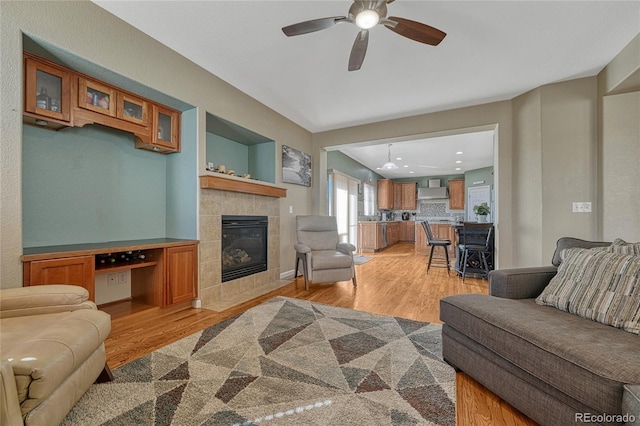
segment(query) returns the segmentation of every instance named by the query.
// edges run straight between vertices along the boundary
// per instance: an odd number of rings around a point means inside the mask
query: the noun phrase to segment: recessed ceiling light
[[[409,171],[410,174],[413,174],[415,172],[413,171]]]
[[[458,167],[459,168],[455,168],[456,171],[458,171],[462,169]]]
[[[458,160],[454,163],[459,164],[463,161],[459,160]]]
[[[402,160],[402,157],[396,157],[397,162],[398,161]]]
[[[463,154],[463,152],[461,151],[457,151],[456,154],[459,155]]]
[[[407,165],[402,166],[405,168],[406,168],[410,167]]]

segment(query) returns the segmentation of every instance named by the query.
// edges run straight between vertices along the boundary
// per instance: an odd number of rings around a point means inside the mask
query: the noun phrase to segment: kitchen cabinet
[[[75,256],[71,257],[44,259],[23,264],[23,284],[26,286],[60,284],[66,284],[75,285],[83,287],[89,291],[89,299],[95,302],[93,256]]]
[[[393,182],[388,179],[379,179],[377,182],[377,194],[378,210],[392,210],[394,207],[394,191]]]
[[[398,243],[400,239],[400,222],[388,222],[387,225],[387,246],[390,246]]]
[[[417,210],[417,182],[402,182],[401,185],[401,204],[399,209],[404,210]]]
[[[393,182],[393,208],[396,210],[402,209],[403,184],[399,183]]]
[[[465,204],[465,181],[462,179],[458,179],[454,180],[449,180],[449,210],[464,210]]]
[[[42,61],[29,56],[25,56],[25,87],[24,114],[25,122],[30,124],[47,125],[56,129],[71,126],[71,83],[72,77],[69,71],[46,61]]]
[[[382,248],[383,241],[382,228],[381,224],[377,222],[358,222],[358,249],[362,252],[373,252]]]
[[[196,298],[197,292],[198,249],[196,244],[184,246],[167,248],[166,252],[167,254],[167,304],[172,304],[190,300]]]
[[[405,221],[400,223],[400,241],[415,242],[415,221]]]

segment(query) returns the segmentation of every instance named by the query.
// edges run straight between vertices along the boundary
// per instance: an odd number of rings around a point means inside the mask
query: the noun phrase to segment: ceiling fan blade
[[[384,25],[391,30],[400,35],[422,43],[437,46],[445,37],[447,34],[433,27],[414,21],[397,17],[390,17],[385,20]],[[393,27],[392,22],[398,23]]]
[[[368,45],[369,35],[369,31],[365,30],[361,30],[358,34],[354,42],[350,55],[348,67],[348,71],[355,71],[360,69],[364,60]]]
[[[345,21],[347,17],[341,16],[335,17],[329,17],[306,21],[290,25],[282,28],[285,35],[289,36],[293,36],[300,35],[317,31],[332,27],[338,23]]]

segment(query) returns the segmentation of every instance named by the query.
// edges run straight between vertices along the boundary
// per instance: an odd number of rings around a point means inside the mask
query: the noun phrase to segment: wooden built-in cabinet
[[[23,286],[57,284],[68,284],[81,286],[89,290],[90,300],[95,301],[95,274],[105,274],[127,270],[131,271],[131,300],[145,305],[161,307],[187,301],[197,297],[198,279],[198,240],[154,239],[95,244],[26,248],[23,257]],[[131,257],[124,261],[109,261],[118,255],[131,253]]]
[[[57,258],[38,260],[23,263],[23,277],[25,286],[37,285],[68,284],[80,286],[86,288],[89,292],[89,298],[95,301],[94,280],[94,257],[86,255],[61,258]]]
[[[188,246],[173,247],[167,248],[166,252],[167,270],[167,304],[173,304],[194,299],[197,295],[198,248],[197,245],[186,245]]]
[[[116,117],[116,89],[106,85],[83,77],[78,77],[78,105],[79,107],[112,117]]]
[[[449,210],[464,210],[465,206],[465,179],[457,179],[455,180],[451,180],[448,182],[449,186]]]
[[[25,101],[23,119],[25,123],[56,130],[66,127],[82,127],[88,124],[98,124],[131,133],[135,136],[135,147],[161,153],[171,153],[180,152],[180,112],[119,88],[25,52]]]
[[[179,113],[171,109],[156,105],[152,105],[153,126],[150,139],[136,138],[135,144],[136,148],[146,149],[157,152],[176,152],[180,151],[179,125]]]
[[[25,82],[24,113],[24,121],[29,124],[38,124],[46,121],[53,128],[57,129],[69,126],[71,117],[71,73],[67,70],[49,63],[42,62],[27,57],[24,64]]]

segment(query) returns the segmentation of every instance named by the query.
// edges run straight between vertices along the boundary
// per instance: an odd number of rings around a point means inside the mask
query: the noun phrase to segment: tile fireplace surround
[[[201,183],[200,196],[199,225],[200,244],[199,259],[199,294],[203,308],[220,311],[266,293],[291,282],[291,280],[280,280],[280,253],[280,199],[277,197],[238,192],[227,190],[203,188]],[[222,283],[221,276],[221,225],[222,215],[255,215],[268,216],[267,271]]]

